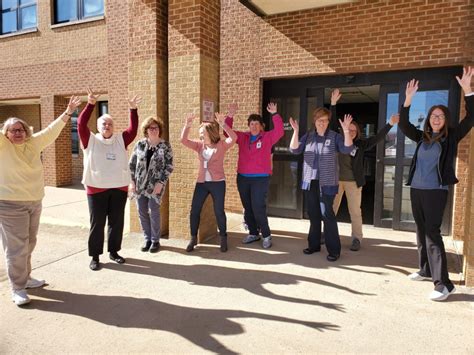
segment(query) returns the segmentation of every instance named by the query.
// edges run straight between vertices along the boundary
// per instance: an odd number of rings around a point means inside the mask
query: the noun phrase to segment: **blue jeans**
[[[308,235],[308,247],[312,250],[320,250],[321,234],[321,222],[324,221],[324,226],[325,244],[329,255],[335,256],[339,256],[341,251],[341,246],[336,218],[333,209],[334,195],[320,194],[319,180],[311,180],[310,190],[304,190],[307,206],[307,210],[310,220],[310,227]]]
[[[260,228],[263,238],[270,236],[271,233],[268,222],[266,202],[269,187],[270,177],[246,177],[239,174],[237,176],[237,186],[244,209],[244,218],[249,230],[249,234],[254,235],[259,235],[258,228]]]
[[[146,241],[159,242],[161,233],[160,214],[160,205],[152,198],[141,195],[137,197],[137,205],[141,227]]]

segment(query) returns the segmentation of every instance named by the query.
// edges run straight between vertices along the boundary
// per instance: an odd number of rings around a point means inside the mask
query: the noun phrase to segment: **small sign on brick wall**
[[[213,121],[214,117],[214,103],[213,101],[204,99],[202,105],[202,117],[203,121]]]

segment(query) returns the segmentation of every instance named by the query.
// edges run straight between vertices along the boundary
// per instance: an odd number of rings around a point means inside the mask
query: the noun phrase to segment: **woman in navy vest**
[[[450,113],[445,105],[435,105],[429,109],[423,130],[417,129],[409,120],[409,113],[411,102],[418,89],[418,82],[414,79],[407,83],[405,102],[401,108],[399,126],[403,133],[410,139],[418,143],[413,157],[408,177],[407,185],[411,186],[410,195],[413,215],[417,228],[417,240],[420,270],[408,276],[412,281],[419,281],[431,278],[435,286],[428,298],[434,301],[442,301],[446,299],[456,290],[449,278],[446,254],[440,230],[442,219],[448,196],[448,186],[456,184],[458,180],[455,175],[454,165],[458,142],[468,134],[474,123],[474,95],[471,84],[474,68],[464,68],[462,78],[456,77],[465,94],[466,117],[454,128],[448,128]]]
[[[350,154],[354,145],[348,129],[353,118],[349,115],[345,115],[344,121],[340,121],[345,137],[329,129],[329,122],[331,118],[331,112],[325,108],[319,108],[314,111],[313,117],[315,129],[308,132],[298,140],[299,124],[290,117],[290,123],[294,131],[290,144],[290,151],[294,154],[300,154],[304,152],[304,159],[302,185],[307,203],[307,208],[310,219],[310,229],[308,235],[308,247],[302,251],[306,254],[310,254],[320,251],[321,235],[321,223],[324,219],[324,234],[328,253],[327,261],[335,261],[340,257],[341,246],[336,218],[332,208],[335,195],[338,193],[338,180],[339,182],[337,153]]]

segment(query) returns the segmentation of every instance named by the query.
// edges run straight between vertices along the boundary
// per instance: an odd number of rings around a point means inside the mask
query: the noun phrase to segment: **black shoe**
[[[115,263],[121,264],[125,263],[125,259],[119,255],[119,254],[115,252],[116,253],[110,253],[109,256],[110,260],[117,262]]]
[[[193,251],[195,246],[197,245],[197,237],[191,237],[191,240],[186,248],[186,252],[191,252]]]
[[[337,261],[339,259],[339,255],[328,255],[327,258],[328,261],[333,262]]]
[[[352,241],[352,243],[350,249],[352,251],[356,251],[360,250],[361,244],[359,239],[355,238]]]
[[[94,271],[96,271],[100,269],[100,265],[99,258],[97,257],[93,257],[90,263],[89,268]]]
[[[154,253],[158,252],[158,251],[160,248],[160,243],[158,242],[152,242],[151,245],[150,250],[149,248],[150,253]]]
[[[308,255],[312,254],[316,252],[320,252],[320,249],[313,249],[307,248],[303,250],[303,253],[307,255]]]
[[[141,248],[142,253],[143,252],[147,252],[149,250],[152,243],[150,240],[147,240]]]
[[[227,252],[228,248],[227,241],[227,236],[221,236],[220,239],[221,237],[220,246],[220,251],[223,252]]]

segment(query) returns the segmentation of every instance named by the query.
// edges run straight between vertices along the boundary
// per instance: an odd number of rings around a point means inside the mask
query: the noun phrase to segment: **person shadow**
[[[30,290],[29,294],[39,297],[24,309],[36,310],[66,314],[82,317],[111,326],[122,328],[136,328],[165,331],[177,334],[203,349],[217,353],[238,354],[217,340],[213,335],[236,335],[245,333],[245,329],[236,319],[253,318],[263,321],[271,321],[282,322],[307,327],[320,332],[329,331],[338,331],[340,327],[332,323],[322,322],[306,321],[268,314],[230,309],[202,309],[175,305],[148,298],[140,298],[120,296],[108,296],[88,294],[81,294],[44,288]]]
[[[234,268],[212,265],[203,265],[198,264],[192,265],[170,264],[131,258],[127,258],[127,263],[119,265],[111,263],[104,264],[102,268],[118,271],[159,277],[169,279],[185,281],[191,284],[210,287],[240,289],[259,296],[275,300],[318,306],[342,312],[346,309],[340,304],[322,302],[312,299],[303,299],[274,293],[264,287],[265,284],[282,285],[296,285],[301,282],[306,282],[312,284],[316,284],[357,295],[371,296],[375,294],[362,292],[334,283],[319,279],[315,279],[308,277],[277,272],[262,270]]]

